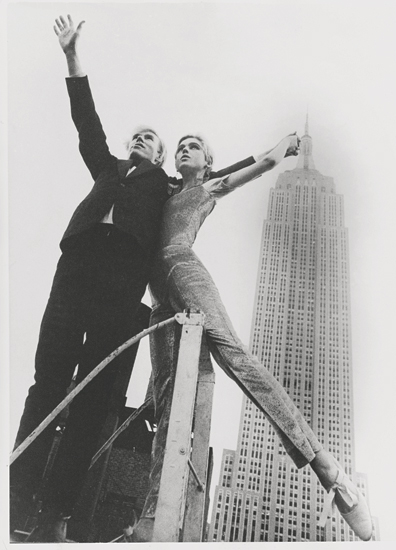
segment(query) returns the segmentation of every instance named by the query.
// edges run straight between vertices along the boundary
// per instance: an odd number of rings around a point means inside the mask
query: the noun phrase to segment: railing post
[[[193,444],[191,460],[200,480],[206,485],[203,491],[199,489],[196,479],[191,473],[189,478],[185,516],[182,538],[182,542],[202,542],[204,538],[206,515],[206,503],[208,496],[208,488],[209,447],[212,407],[215,376],[206,343],[205,338],[202,343],[194,417],[193,438]]]
[[[179,352],[168,431],[153,532],[153,542],[179,542],[184,519],[184,515],[189,468],[188,464],[191,448],[191,436],[198,375],[198,369],[204,318],[203,313],[182,313],[176,315],[176,319],[182,326]]]

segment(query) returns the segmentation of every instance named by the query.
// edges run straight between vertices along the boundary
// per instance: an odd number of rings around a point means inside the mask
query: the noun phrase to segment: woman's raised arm
[[[224,178],[218,186],[216,180],[209,180],[203,184],[207,190],[219,198],[229,193],[235,189],[260,176],[265,172],[270,170],[282,161],[282,159],[288,156],[294,156],[298,155],[299,151],[300,138],[295,133],[289,135],[284,138],[272,149],[256,157],[256,163],[241,169]]]

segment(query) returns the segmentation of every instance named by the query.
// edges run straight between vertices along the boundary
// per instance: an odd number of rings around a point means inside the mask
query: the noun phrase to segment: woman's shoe
[[[319,521],[319,526],[324,527],[328,519],[333,515],[334,507],[337,506],[341,515],[357,536],[364,541],[370,540],[372,533],[372,522],[368,506],[365,499],[359,490],[349,478],[341,466],[337,462],[338,471],[336,480],[328,492],[321,517]]]

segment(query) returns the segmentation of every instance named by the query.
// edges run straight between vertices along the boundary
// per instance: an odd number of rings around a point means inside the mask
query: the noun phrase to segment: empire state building
[[[267,218],[263,226],[250,344],[251,350],[282,384],[302,413],[325,448],[337,458],[349,476],[367,498],[367,478],[355,471],[350,292],[348,239],[348,230],[345,226],[343,196],[336,193],[333,179],[320,173],[315,167],[307,121],[296,167],[279,175],[275,187],[270,190]],[[224,450],[219,483],[216,488],[208,541],[347,541],[359,540],[337,512],[323,529],[318,524],[324,501],[324,491],[310,467],[298,470],[287,456],[274,430],[262,413],[248,398],[244,397],[240,422],[237,450]],[[378,521],[373,517],[374,530],[372,540],[379,540]]]

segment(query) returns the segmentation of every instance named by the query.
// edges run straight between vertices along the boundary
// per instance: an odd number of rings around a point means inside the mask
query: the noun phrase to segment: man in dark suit
[[[119,160],[110,153],[100,121],[96,112],[87,77],[83,72],[76,51],[76,44],[81,32],[83,21],[75,28],[69,15],[67,21],[61,16],[54,28],[67,60],[69,76],[66,80],[71,104],[72,117],[78,131],[80,152],[95,182],[91,191],[75,211],[60,243],[62,252],[41,326],[35,362],[35,383],[29,390],[15,443],[15,449],[56,406],[65,396],[78,364],[77,383],[112,351],[138,331],[138,310],[148,282],[151,256],[156,245],[163,206],[168,197],[169,178],[161,167],[165,158],[165,146],[155,131],[141,126],[133,135],[128,147],[129,160]],[[48,481],[38,525],[30,538],[30,542],[60,542],[66,539],[66,522],[79,495],[104,422],[108,413],[109,399],[115,378],[121,364],[131,360],[127,351],[115,360],[76,397],[71,406],[66,428]],[[11,466],[11,530],[17,526],[18,516],[38,491],[54,435],[55,420]],[[251,158],[212,176],[228,173],[255,161]]]
[[[78,364],[77,382],[81,381],[101,360],[135,333],[137,312],[148,281],[150,258],[156,242],[163,205],[167,198],[168,177],[161,167],[165,154],[164,144],[152,129],[140,128],[134,134],[129,145],[129,160],[119,160],[109,153],[105,135],[95,109],[87,78],[82,71],[76,52],[76,43],[81,31],[81,23],[77,29],[63,20],[57,22],[59,41],[66,55],[70,77],[67,82],[73,120],[78,130],[80,152],[95,182],[92,190],[75,211],[60,244],[62,251],[41,326],[35,362],[35,383],[29,390],[15,443],[16,448],[65,396],[75,369]],[[108,410],[109,396],[120,362],[128,360],[127,351],[90,384],[74,401],[44,501],[42,518],[49,516],[57,524],[59,519],[68,516],[79,493]],[[11,469],[11,489],[24,502],[38,490],[54,434],[49,427],[15,462]]]

